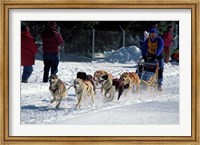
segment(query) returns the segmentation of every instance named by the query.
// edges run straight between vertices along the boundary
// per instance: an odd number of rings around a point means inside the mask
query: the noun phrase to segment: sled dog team
[[[50,84],[49,89],[52,95],[53,95],[53,100],[52,98],[51,103],[56,102],[56,108],[59,108],[59,106],[63,97],[66,96],[67,92],[68,89],[73,86],[75,90],[75,93],[77,97],[78,101],[76,105],[76,108],[80,108],[83,97],[91,97],[93,104],[94,102],[94,97],[96,93],[96,87],[97,85],[101,85],[101,91],[106,99],[112,100],[117,92],[118,94],[118,101],[125,90],[125,96],[126,96],[128,92],[133,92],[133,87],[136,86],[137,93],[139,90],[139,86],[141,82],[141,81],[137,73],[131,72],[125,72],[120,75],[120,78],[114,78],[111,74],[104,70],[99,70],[95,72],[93,76],[85,73],[86,72],[78,72],[73,84],[67,89],[66,90],[65,83],[61,80],[59,79],[57,75],[53,74],[50,76],[49,80]]]

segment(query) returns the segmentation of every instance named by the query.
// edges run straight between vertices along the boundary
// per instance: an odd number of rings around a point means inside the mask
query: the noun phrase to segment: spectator
[[[169,62],[170,54],[170,47],[172,46],[173,42],[173,33],[172,35],[173,30],[173,26],[169,26],[168,25],[167,30],[164,34],[163,36],[164,42],[164,51],[165,55],[164,62],[167,63]]]
[[[26,24],[22,24],[21,27],[21,66],[23,66],[22,81],[24,83],[28,83],[28,80],[31,75],[33,71],[33,66],[31,66],[35,64],[35,57],[37,50],[37,44],[36,46],[35,41],[33,37],[31,36],[29,26]]]
[[[163,52],[164,43],[162,38],[157,36],[157,34],[158,34],[156,29],[154,28],[153,27],[150,31],[150,37],[148,37],[148,38],[144,43],[143,50],[142,48],[142,53],[143,59],[144,59],[146,63],[150,57],[150,60],[154,60],[157,59],[159,63],[158,78],[158,90],[161,91],[162,91],[163,74],[164,68],[164,60],[162,50]]]
[[[48,23],[45,30],[42,32],[41,37],[43,44],[43,56],[44,68],[43,81],[44,83],[48,82],[49,74],[50,68],[51,70],[51,74],[56,74],[58,71],[58,67],[60,56],[60,49],[59,47],[64,41],[60,33],[58,32],[56,22],[48,22]]]
[[[149,37],[149,33],[146,31],[145,30],[143,34],[144,36],[144,41]]]

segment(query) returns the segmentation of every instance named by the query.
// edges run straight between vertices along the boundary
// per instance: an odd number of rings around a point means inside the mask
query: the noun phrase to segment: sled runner
[[[157,60],[152,60],[148,59],[145,63],[143,59],[140,59],[138,63],[138,67],[136,71],[138,74],[141,81],[141,84],[144,86],[153,87],[155,88],[158,84],[158,73],[159,65]]]

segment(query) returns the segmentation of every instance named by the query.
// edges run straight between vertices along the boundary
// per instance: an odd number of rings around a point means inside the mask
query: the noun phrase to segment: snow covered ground
[[[93,105],[90,99],[86,100],[83,100],[83,106],[79,109],[75,109],[75,105],[77,101],[73,87],[69,89],[66,97],[62,101],[59,109],[55,109],[55,104],[51,104],[50,101],[52,97],[48,89],[50,83],[42,83],[43,69],[43,62],[40,60],[36,60],[36,64],[34,66],[34,70],[27,84],[21,83],[21,124],[55,124],[78,125],[145,125],[143,124],[152,125],[179,124],[179,73],[179,64],[165,64],[163,92],[143,91],[141,89],[139,93],[130,94],[127,96],[122,96],[118,102],[116,98],[111,102],[105,102],[105,101],[99,89],[97,89],[97,93],[95,97],[95,102]],[[70,61],[60,62],[58,75],[60,79],[69,84],[72,84],[78,71],[83,71],[89,74],[93,74],[96,70],[105,69],[114,75],[112,76],[118,77],[123,72],[129,71],[127,72],[135,71],[140,55],[140,51],[135,47],[131,47],[126,49],[120,49],[103,61],[83,62],[74,62]],[[75,59],[79,59],[76,55]],[[69,57],[73,59],[73,56]]]

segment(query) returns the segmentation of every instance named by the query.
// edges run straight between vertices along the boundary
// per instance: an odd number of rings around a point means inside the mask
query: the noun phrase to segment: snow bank
[[[141,56],[141,51],[138,47],[134,46],[130,46],[132,47],[121,48],[118,50],[114,52],[109,56],[105,58],[105,61],[113,63],[137,63]]]

